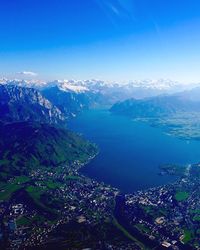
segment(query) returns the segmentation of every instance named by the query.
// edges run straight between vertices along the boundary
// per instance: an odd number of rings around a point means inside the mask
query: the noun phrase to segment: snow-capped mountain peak
[[[80,93],[92,92],[93,93],[105,93],[110,92],[117,93],[126,93],[127,96],[145,97],[150,95],[154,95],[166,93],[173,93],[193,88],[199,86],[199,84],[182,84],[178,82],[167,79],[151,80],[152,79],[141,80],[137,80],[126,82],[109,82],[101,80],[96,79],[86,80],[73,80],[75,79],[67,80],[56,80],[48,82],[49,81],[29,80],[21,80],[17,79],[9,80],[11,79],[2,78],[0,80],[0,84],[10,84],[25,87],[35,88],[41,90],[57,86],[61,91],[70,92],[79,94]]]

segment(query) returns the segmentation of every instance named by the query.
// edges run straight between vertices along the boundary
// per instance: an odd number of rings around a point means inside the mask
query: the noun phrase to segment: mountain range
[[[173,94],[185,90],[189,90],[199,85],[197,84],[186,85],[166,79],[162,79],[155,81],[151,80],[135,81],[124,83],[110,83],[100,80],[62,80],[64,81],[57,80],[48,82],[35,80],[16,80],[0,79],[0,85],[2,90],[0,93],[9,89],[9,91],[14,90],[13,93],[20,90],[22,95],[25,90],[29,96],[32,95],[31,103],[34,104],[32,116],[38,116],[38,120],[45,120],[44,116],[47,115],[50,122],[57,123],[62,120],[75,116],[84,109],[99,107],[110,107],[117,102],[124,101],[131,98],[138,99],[148,98],[164,94]],[[21,99],[19,103],[17,100],[17,105],[12,105],[13,101],[9,103],[9,107],[17,114],[16,109],[24,118],[24,120],[29,120],[30,117],[27,117],[26,106],[26,101]],[[3,116],[6,109],[3,105],[3,110],[2,114]],[[35,101],[37,98],[39,102],[38,102],[37,106]],[[19,111],[23,109],[23,113]],[[36,115],[36,110],[38,110]]]
[[[149,123],[150,125],[163,127],[169,134],[174,135],[181,138],[188,139],[200,139],[200,88],[198,87],[191,90],[189,90],[170,95],[163,95],[155,97],[147,98],[141,100],[131,99],[126,100],[115,104],[111,107],[110,111],[114,114],[127,116],[133,119],[145,121]]]
[[[123,100],[130,98],[135,98],[139,99],[158,95],[166,93],[169,94],[191,89],[195,87],[199,86],[199,84],[182,84],[178,82],[167,79],[151,80],[138,80],[126,82],[108,82],[101,80],[96,79],[88,80],[58,80],[50,81],[28,80],[19,80],[15,79],[11,80],[3,78],[4,79],[0,79],[1,84],[15,85],[23,87],[30,87],[41,90],[48,89],[55,87],[58,87],[61,91],[79,94],[82,93],[92,93],[101,94],[104,96],[110,97],[111,101],[112,101],[111,95],[113,95],[113,102]]]
[[[0,120],[15,121],[31,121],[57,124],[66,121],[67,118],[75,116],[83,110],[100,106],[112,106],[111,111],[117,113],[122,113],[134,117],[152,117],[164,115],[168,116],[176,112],[191,111],[199,112],[199,89],[198,85],[184,85],[168,80],[161,80],[157,81],[147,80],[138,82],[136,81],[125,84],[114,83],[110,84],[99,80],[88,80],[80,81],[70,80],[46,82],[21,80],[14,80],[0,79]]]
[[[98,151],[97,147],[80,136],[67,129],[67,119],[78,114],[82,110],[105,105],[112,106],[110,111],[115,114],[125,115],[133,118],[145,120],[153,125],[166,126],[175,129],[176,134],[186,137],[192,137],[200,139],[200,126],[195,126],[200,123],[196,120],[197,116],[200,122],[200,88],[187,89],[182,92],[177,83],[165,82],[155,85],[148,82],[142,84],[138,87],[132,83],[126,85],[114,84],[107,84],[101,81],[56,81],[49,83],[45,83],[29,81],[2,80],[0,87],[0,191],[0,199],[4,207],[1,223],[6,222],[5,227],[0,227],[6,240],[0,243],[0,249],[6,249],[5,245],[9,245],[9,240],[14,234],[10,233],[8,238],[8,226],[12,215],[13,222],[17,221],[19,228],[28,232],[23,239],[29,243],[28,235],[34,235],[36,228],[54,228],[56,231],[48,233],[47,244],[43,249],[54,249],[55,245],[64,247],[66,243],[66,238],[75,240],[71,234],[71,222],[76,222],[75,234],[78,245],[91,235],[95,242],[99,242],[104,237],[112,238],[117,236],[114,241],[119,242],[118,238],[124,236],[124,232],[118,224],[113,224],[113,214],[109,212],[113,209],[115,191],[112,196],[111,187],[104,188],[104,185],[78,174],[78,169],[96,155]],[[70,235],[65,235],[62,242],[58,224],[61,217],[69,228]],[[21,204],[25,209],[23,214],[11,214],[12,208]],[[101,232],[100,237],[94,234],[93,225]],[[92,232],[85,234],[85,224]],[[111,219],[108,223],[103,222],[105,218]],[[89,246],[84,244],[81,249]],[[161,95],[154,96],[157,92]],[[97,210],[98,206],[103,210]],[[17,241],[20,236],[16,235]],[[24,244],[23,240],[20,244]]]
[[[16,121],[31,121],[47,123],[57,123],[64,121],[65,118],[61,111],[42,95],[38,90],[31,88],[20,87],[15,85],[5,85],[0,84],[0,120],[9,122]]]
[[[182,112],[200,112],[200,88],[194,88],[194,89],[177,93],[170,95],[162,95],[154,97],[137,100],[138,99],[129,99],[122,102],[119,102],[113,105],[110,110],[114,113],[123,114],[134,118],[151,117],[170,116],[177,113]]]
[[[85,162],[96,152],[96,147],[92,144],[88,142],[78,135],[67,130],[66,127],[66,117],[64,113],[47,99],[44,96],[39,90],[15,85],[16,84],[0,84],[0,166],[1,172],[0,177],[0,181],[5,181],[13,176],[28,175],[32,169],[37,170],[37,168],[53,167],[65,164],[66,165],[72,164],[76,161]]]

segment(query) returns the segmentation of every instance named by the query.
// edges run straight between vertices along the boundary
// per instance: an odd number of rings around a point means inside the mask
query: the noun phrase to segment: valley
[[[200,1],[194,0],[187,1],[111,0],[0,0],[0,11],[0,250],[200,250],[200,77],[199,73],[200,63]]]
[[[198,210],[200,210],[198,185],[200,176],[198,163],[200,158],[199,143],[197,136],[188,135],[190,129],[194,135],[193,119],[197,119],[199,112],[198,102],[183,104],[175,95],[154,97],[148,99],[130,100],[118,102],[111,107],[112,100],[106,100],[107,95],[102,92],[91,93],[86,87],[69,87],[66,83],[61,87],[52,86],[41,90],[10,84],[1,86],[1,97],[0,107],[3,111],[1,115],[0,131],[1,137],[0,144],[1,148],[0,153],[0,214],[1,218],[0,235],[0,245],[2,249],[55,249],[55,245],[62,249],[139,249],[198,249],[199,225]],[[179,129],[177,133],[172,134],[172,129]],[[184,131],[184,136],[180,136],[180,129]]]

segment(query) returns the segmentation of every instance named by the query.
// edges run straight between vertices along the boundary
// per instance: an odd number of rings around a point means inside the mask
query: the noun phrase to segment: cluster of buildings
[[[187,178],[183,178],[175,182],[175,183],[160,187],[149,189],[145,191],[140,191],[134,194],[125,195],[125,199],[123,211],[124,220],[129,221],[131,226],[144,236],[145,235],[148,243],[148,239],[154,243],[163,247],[169,249],[200,249],[200,244],[199,240],[200,234],[200,187],[199,185],[200,181],[199,177],[192,174],[188,174]]]
[[[136,236],[137,241],[129,239],[120,242],[120,249],[128,250],[133,249],[138,250],[142,249],[137,242],[141,242],[148,246],[153,246],[157,249],[172,249],[176,250],[183,249],[200,249],[200,244],[199,240],[200,234],[200,175],[195,170],[200,167],[197,165],[192,166],[187,176],[172,184],[124,195],[119,204],[117,199],[120,195],[118,190],[102,183],[99,183],[78,173],[81,164],[77,162],[75,168],[71,168],[61,167],[54,170],[42,169],[38,169],[30,173],[27,181],[22,184],[18,183],[22,187],[7,200],[0,202],[0,249],[28,249],[35,246],[48,243],[50,235],[54,232],[62,225],[73,222],[93,228],[94,226],[101,225],[106,221],[112,222],[113,218],[119,218],[118,222],[128,234]],[[119,249],[119,245],[113,243],[111,238],[111,241],[104,242],[104,246],[109,250]],[[33,193],[28,193],[27,187],[33,187]]]
[[[91,225],[99,223],[107,218],[108,219],[112,218],[112,212],[114,208],[114,201],[117,190],[111,187],[82,176],[78,174],[76,169],[66,172],[66,168],[60,167],[61,168],[54,171],[50,170],[38,169],[30,173],[28,183],[23,183],[22,188],[21,187],[22,193],[14,194],[12,198],[6,201],[0,202],[0,214],[1,218],[0,237],[1,245],[9,249],[18,249],[22,246],[28,249],[28,248],[43,244],[47,241],[49,234],[62,224],[65,224],[71,221],[76,221],[77,223]],[[39,192],[37,200],[34,193],[29,196],[27,194],[26,188],[31,186]],[[48,200],[52,200],[52,209],[50,205],[45,206],[44,196],[48,197]],[[51,212],[49,208],[54,212],[56,216],[51,218]]]

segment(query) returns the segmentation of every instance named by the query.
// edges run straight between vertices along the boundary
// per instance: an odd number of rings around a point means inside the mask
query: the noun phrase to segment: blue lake
[[[167,135],[159,128],[150,127],[147,123],[137,122],[133,121],[125,117],[112,115],[108,110],[89,110],[84,112],[77,117],[69,121],[68,126],[71,130],[81,133],[87,139],[95,143],[99,146],[100,152],[98,156],[81,170],[84,174],[99,181],[102,181],[120,189],[124,192],[131,192],[139,190],[162,185],[174,181],[176,177],[168,176],[159,176],[159,165],[171,163],[182,164],[196,163],[200,161],[200,142],[196,141],[188,141]]]

